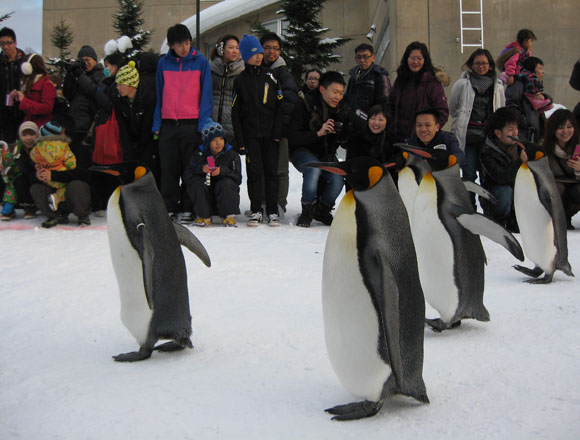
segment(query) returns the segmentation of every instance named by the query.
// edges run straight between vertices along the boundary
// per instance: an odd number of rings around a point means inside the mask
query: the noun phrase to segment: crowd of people
[[[3,206],[1,219],[9,222],[20,208],[26,219],[44,215],[43,228],[69,222],[69,214],[75,214],[79,225],[90,225],[90,214],[104,216],[108,198],[118,184],[112,176],[91,172],[89,167],[136,160],[147,165],[154,175],[168,211],[179,223],[205,227],[218,215],[225,226],[237,226],[236,217],[240,215],[241,156],[245,156],[247,189],[250,201],[247,226],[257,227],[264,222],[277,227],[287,208],[290,162],[302,175],[301,212],[295,224],[308,228],[314,220],[330,226],[336,201],[345,183],[341,176],[304,165],[310,162],[334,162],[340,147],[346,149],[346,159],[367,155],[385,163],[401,164],[397,142],[427,148],[443,145],[457,157],[464,180],[478,181],[498,199],[496,205],[479,200],[484,213],[514,232],[518,229],[513,207],[513,190],[517,169],[526,158],[516,142],[518,138],[539,144],[547,156],[566,209],[569,229],[572,217],[580,208],[580,133],[578,123],[580,104],[572,111],[559,107],[544,89],[544,62],[532,53],[535,33],[523,28],[495,61],[488,49],[476,49],[463,64],[463,74],[452,86],[448,103],[444,87],[450,78],[434,66],[426,44],[412,41],[403,53],[393,85],[388,72],[377,64],[373,45],[361,44],[354,49],[354,65],[346,80],[341,73],[308,66],[303,84],[297,85],[282,56],[283,38],[272,32],[261,37],[225,35],[218,40],[208,59],[192,46],[192,37],[187,27],[178,23],[167,30],[168,54],[143,53],[138,63],[127,61],[122,53],[110,53],[100,63],[96,51],[86,44],[79,50],[76,61],[67,64],[65,78],[50,74],[41,55],[20,51],[14,31],[8,28],[0,29],[0,136]],[[580,91],[580,59],[574,66],[569,85]],[[450,121],[450,132],[442,129]],[[396,167],[390,169],[396,181]]]

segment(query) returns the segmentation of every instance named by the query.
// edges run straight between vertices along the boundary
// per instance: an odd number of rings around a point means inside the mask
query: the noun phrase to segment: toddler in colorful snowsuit
[[[65,135],[64,130],[60,125],[52,121],[43,126],[41,130],[41,136],[36,145],[30,153],[30,158],[35,164],[36,170],[65,171],[76,168],[76,157],[69,147],[70,139]],[[45,183],[51,187],[56,189],[55,193],[49,195],[49,205],[52,211],[57,211],[60,203],[64,202],[65,198],[66,184],[61,182],[50,181]]]
[[[1,220],[8,221],[14,218],[15,214],[15,206],[18,201],[18,196],[15,185],[16,179],[22,175],[21,171],[17,166],[16,161],[20,156],[23,149],[30,151],[34,146],[39,136],[39,129],[35,122],[28,121],[21,124],[18,131],[19,139],[10,147],[6,142],[0,141],[0,173],[5,184],[5,188],[2,200],[4,204],[1,214]]]

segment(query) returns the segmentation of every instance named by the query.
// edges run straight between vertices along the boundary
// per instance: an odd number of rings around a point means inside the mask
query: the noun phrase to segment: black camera
[[[340,134],[342,131],[344,127],[344,123],[340,121],[335,121],[334,124],[334,130],[336,134]]]

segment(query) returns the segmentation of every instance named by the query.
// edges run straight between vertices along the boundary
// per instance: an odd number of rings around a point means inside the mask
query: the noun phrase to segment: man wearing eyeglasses
[[[264,51],[263,65],[271,69],[276,79],[279,83],[284,95],[284,103],[280,110],[283,127],[282,137],[279,144],[278,183],[278,197],[279,213],[282,218],[286,209],[289,186],[289,175],[288,130],[290,117],[295,106],[299,99],[298,94],[298,89],[294,79],[287,69],[285,61],[281,54],[282,40],[276,33],[270,32],[263,35],[260,41]]]
[[[350,77],[348,82],[345,96],[351,108],[351,122],[355,128],[361,128],[366,122],[364,118],[370,107],[376,104],[385,104],[391,89],[389,74],[385,69],[375,63],[376,59],[373,48],[370,44],[363,43],[355,48],[355,61],[357,65],[349,71]]]
[[[24,114],[18,111],[18,104],[10,98],[10,92],[19,89],[22,72],[20,66],[25,57],[25,53],[17,47],[17,42],[15,32],[9,28],[5,27],[0,30],[0,49],[1,47],[0,59],[0,139],[8,143],[12,143],[16,140],[18,128]]]

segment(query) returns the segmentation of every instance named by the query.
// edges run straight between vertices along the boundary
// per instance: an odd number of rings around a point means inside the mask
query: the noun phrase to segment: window
[[[275,33],[281,37],[282,38],[284,38],[285,33],[288,26],[288,20],[284,19],[277,19],[275,20],[274,20],[262,23],[262,26],[270,31]]]

